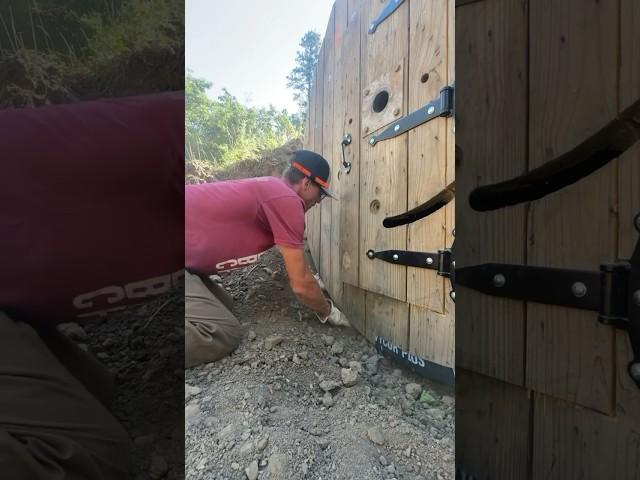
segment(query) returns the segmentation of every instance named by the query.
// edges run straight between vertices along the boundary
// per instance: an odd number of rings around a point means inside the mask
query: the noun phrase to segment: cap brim
[[[320,187],[323,192],[329,197],[337,201],[339,201],[339,199],[334,193],[327,189],[323,187]]]

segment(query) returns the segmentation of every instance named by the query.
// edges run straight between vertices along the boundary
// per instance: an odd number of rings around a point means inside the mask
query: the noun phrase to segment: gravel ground
[[[187,479],[373,479],[454,479],[454,402],[452,389],[429,382],[377,355],[372,345],[353,329],[343,329],[320,324],[312,312],[298,303],[289,288],[280,255],[274,250],[265,255],[256,267],[227,274],[221,279],[235,299],[234,312],[245,328],[245,339],[230,358],[187,370],[185,378],[185,471]]]
[[[148,303],[113,314],[104,320],[91,320],[81,326],[75,323],[63,325],[60,330],[94,354],[115,376],[115,389],[112,411],[128,432],[134,444],[133,458],[134,480],[162,479],[175,480],[184,478],[184,420],[182,406],[184,375],[184,288],[153,300]]]

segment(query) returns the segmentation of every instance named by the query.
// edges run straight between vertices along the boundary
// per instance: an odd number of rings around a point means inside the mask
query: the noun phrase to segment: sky
[[[241,102],[250,106],[266,107],[272,104],[278,109],[286,108],[290,114],[299,110],[293,98],[293,90],[286,87],[286,77],[295,65],[295,59],[300,40],[306,31],[313,30],[324,36],[334,0],[186,0],[186,63],[186,67],[197,77],[204,78],[214,84],[207,94],[214,99],[224,87]]]

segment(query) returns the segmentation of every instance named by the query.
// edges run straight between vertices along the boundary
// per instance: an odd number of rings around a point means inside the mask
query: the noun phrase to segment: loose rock
[[[414,400],[417,400],[420,396],[422,391],[422,387],[418,384],[414,383],[410,383],[405,386],[405,391],[408,397]]]
[[[358,375],[357,371],[351,369],[347,369],[343,368],[341,371],[341,376],[344,386],[349,387],[355,385],[358,381]]]
[[[385,439],[379,427],[375,426],[374,427],[370,427],[367,432],[368,437],[373,443],[381,446],[385,444]]]
[[[272,454],[269,459],[267,471],[270,480],[290,480],[290,477],[288,475],[288,460],[286,454]]]
[[[285,340],[285,337],[280,335],[271,335],[265,339],[264,343],[264,347],[266,350],[270,350],[275,346],[281,343]]]
[[[251,462],[249,466],[245,468],[245,473],[247,477],[248,480],[256,480],[258,476],[258,462],[255,460]]]

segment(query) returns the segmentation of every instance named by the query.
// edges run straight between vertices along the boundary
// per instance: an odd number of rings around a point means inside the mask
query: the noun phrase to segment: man
[[[231,305],[223,289],[209,279],[210,275],[246,266],[258,261],[261,254],[276,245],[282,255],[292,289],[299,301],[315,311],[321,322],[337,326],[349,326],[348,320],[332,302],[326,300],[304,257],[303,240],[305,222],[304,213],[328,196],[334,198],[329,189],[330,166],[320,154],[305,150],[296,151],[282,178],[263,177],[187,186],[185,196],[185,348],[185,365],[189,367],[202,363],[214,361],[224,357],[238,346],[242,333],[239,322],[230,311]]]
[[[184,95],[180,93],[161,94],[25,109],[0,111],[0,151],[4,160],[0,180],[0,392],[0,477],[4,479],[31,479],[106,480],[130,478],[131,444],[127,433],[107,409],[112,379],[105,366],[57,333],[56,324],[107,314],[165,292],[182,280],[184,209]]]

